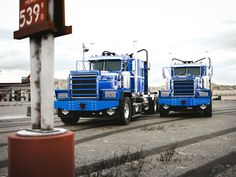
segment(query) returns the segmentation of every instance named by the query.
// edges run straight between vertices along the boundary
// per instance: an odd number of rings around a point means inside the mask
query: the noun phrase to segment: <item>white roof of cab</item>
[[[131,57],[127,56],[96,56],[89,58],[88,61],[99,60],[121,60],[128,59]]]
[[[198,63],[191,63],[189,64],[173,64],[172,67],[195,67],[206,66],[204,64]]]

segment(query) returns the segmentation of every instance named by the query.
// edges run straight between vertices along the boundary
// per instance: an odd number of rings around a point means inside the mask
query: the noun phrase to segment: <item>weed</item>
[[[159,157],[156,158],[157,161],[166,162],[170,161],[175,153],[176,154],[177,154],[176,150],[176,146],[171,146],[168,150],[160,154]]]
[[[157,126],[146,126],[141,128],[142,131],[150,131],[159,130],[163,130],[164,129],[164,125],[159,125]]]
[[[88,177],[121,177],[119,176],[128,177],[137,177],[141,174],[144,164],[147,163],[144,159],[145,158],[142,147],[141,149],[136,151],[135,153],[131,153],[129,149],[122,153],[124,154],[120,156],[118,156],[115,154],[110,158],[106,160],[100,160],[96,162],[91,165],[82,167],[83,171],[82,173],[80,170],[80,175],[81,173]]]

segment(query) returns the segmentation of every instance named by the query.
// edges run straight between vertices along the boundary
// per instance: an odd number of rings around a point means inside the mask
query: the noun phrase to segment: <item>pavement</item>
[[[205,176],[215,176],[219,177],[224,176],[232,177],[236,176],[236,101],[213,101],[213,118],[205,118],[196,114],[182,113],[174,113],[166,118],[160,118],[159,114],[149,115],[143,115],[133,119],[129,125],[125,126],[118,125],[115,121],[102,119],[81,119],[77,125],[71,126],[64,126],[59,119],[55,116],[55,127],[65,128],[75,133],[75,170],[76,176],[126,176],[163,177],[182,176],[186,177]],[[7,137],[11,134],[18,130],[30,127],[30,119],[26,117],[19,119],[3,119],[0,115],[0,177],[7,176]],[[22,113],[23,108],[14,113]],[[15,109],[11,105],[8,109]]]

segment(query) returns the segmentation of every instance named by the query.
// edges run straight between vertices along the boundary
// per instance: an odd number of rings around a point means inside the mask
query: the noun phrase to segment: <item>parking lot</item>
[[[203,118],[197,114],[185,113],[172,113],[168,118],[160,118],[159,114],[147,115],[143,115],[133,118],[132,122],[126,126],[118,125],[114,120],[96,119],[81,119],[77,125],[71,126],[64,126],[59,119],[55,116],[55,127],[64,128],[75,132],[75,170],[76,176],[158,176],[162,177],[183,176],[215,176],[219,177],[227,176],[232,177],[236,175],[236,101],[213,101],[213,118]],[[30,118],[26,117],[26,113],[18,107],[23,106],[26,108],[26,105],[13,105],[0,107],[0,176],[7,176],[7,168],[8,164],[7,157],[7,136],[21,129],[30,128]],[[10,119],[4,114],[12,109],[13,110],[17,109],[15,115],[9,115]]]

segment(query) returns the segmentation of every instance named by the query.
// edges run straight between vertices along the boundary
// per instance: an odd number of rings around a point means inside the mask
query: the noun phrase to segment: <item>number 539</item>
[[[20,28],[24,27],[26,25],[28,26],[32,24],[33,23],[37,23],[38,19],[39,21],[40,10],[40,6],[39,4],[35,4],[32,8],[31,6],[27,7],[27,9],[20,10]]]

